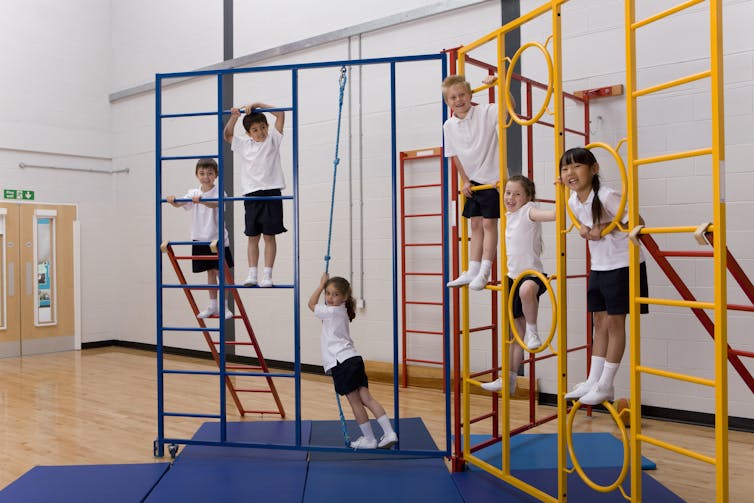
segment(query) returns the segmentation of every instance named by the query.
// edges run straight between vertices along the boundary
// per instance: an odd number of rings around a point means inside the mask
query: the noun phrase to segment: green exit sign
[[[35,192],[31,190],[21,189],[3,189],[3,198],[8,199],[25,200],[30,201],[35,199]]]

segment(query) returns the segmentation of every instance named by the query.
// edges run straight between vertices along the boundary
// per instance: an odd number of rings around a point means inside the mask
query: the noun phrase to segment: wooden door
[[[5,209],[4,220],[6,265],[4,271],[7,286],[1,294],[7,307],[5,318],[7,329],[0,337],[0,356],[25,355],[75,349],[74,223],[76,219],[76,207],[67,205],[3,203],[0,207]]]

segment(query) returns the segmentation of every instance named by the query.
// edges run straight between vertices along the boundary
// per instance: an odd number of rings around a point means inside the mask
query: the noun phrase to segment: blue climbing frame
[[[299,71],[320,68],[388,64],[390,72],[392,203],[393,341],[393,373],[394,385],[393,416],[397,432],[400,437],[398,378],[399,361],[397,208],[396,64],[436,60],[441,68],[438,83],[447,76],[447,62],[444,53],[387,58],[331,61],[303,64],[157,74],[155,79],[156,137],[155,167],[156,171],[156,245],[155,249],[156,277],[157,409],[158,435],[154,443],[154,456],[164,457],[164,445],[202,445],[338,452],[352,451],[348,448],[310,445],[302,441],[301,394],[300,316],[300,289],[298,180],[299,152],[298,81]],[[223,109],[222,76],[235,74],[290,71],[292,107],[260,110],[265,111],[292,111],[292,196],[280,196],[279,199],[292,199],[293,205],[294,284],[275,286],[293,289],[294,339],[294,373],[233,372],[225,370],[225,323],[219,323],[219,328],[169,327],[163,325],[163,289],[195,287],[206,289],[209,285],[179,285],[163,283],[162,258],[160,247],[162,240],[162,205],[167,202],[162,193],[162,162],[172,160],[189,160],[203,158],[217,158],[219,170],[218,186],[223,187],[223,160],[222,151],[224,116],[230,112]],[[225,380],[229,376],[247,376],[251,375],[281,378],[293,378],[295,382],[295,441],[290,444],[266,444],[229,441],[227,431]],[[164,366],[164,333],[173,331],[218,331],[220,364],[218,371],[194,371],[166,370]],[[162,119],[198,116],[217,116],[217,153],[205,155],[162,156]],[[202,414],[166,411],[164,405],[164,377],[169,374],[218,375],[219,409],[218,414]],[[178,79],[183,79],[217,76],[217,111],[168,114],[162,114],[162,82]],[[169,417],[203,418],[220,421],[220,440],[215,442],[165,437],[165,420]],[[444,382],[445,398],[445,448],[441,450],[378,450],[383,455],[418,455],[439,457],[451,455],[450,380],[449,366],[445,366]],[[226,284],[224,274],[219,274],[219,306],[226,306],[226,289],[240,287]],[[236,201],[258,198],[228,197],[220,189],[218,203],[223,209],[225,201]],[[446,248],[443,252],[443,283],[449,280],[448,257]],[[446,331],[443,340],[445,356],[450,354],[450,337]],[[446,106],[442,106],[438,129],[447,117]],[[224,211],[219,211],[219,228],[224,228]],[[224,270],[224,253],[219,253],[219,270]],[[443,209],[448,210],[448,193],[443,193]],[[219,233],[218,250],[224,250],[223,234]],[[445,326],[449,326],[449,312],[444,312]],[[447,162],[443,166],[443,178],[447,178]],[[448,305],[448,290],[444,289],[444,302]],[[449,228],[444,228],[445,240],[449,240]],[[169,244],[187,244],[177,241]]]

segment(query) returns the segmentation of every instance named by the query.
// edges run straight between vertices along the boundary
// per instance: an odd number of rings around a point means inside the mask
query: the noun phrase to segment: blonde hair
[[[452,87],[456,85],[463,85],[470,94],[471,92],[471,87],[469,83],[463,75],[452,75],[445,78],[442,83],[441,87],[444,98],[445,97],[447,90]]]

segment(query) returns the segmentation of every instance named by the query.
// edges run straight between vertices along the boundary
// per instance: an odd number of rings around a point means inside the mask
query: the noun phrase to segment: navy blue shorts
[[[466,199],[463,211],[463,217],[468,218],[476,217],[480,216],[484,218],[497,219],[500,217],[500,203],[498,190],[493,188],[474,191],[472,197]],[[471,181],[472,186],[477,186],[482,184]]]
[[[626,267],[607,271],[590,271],[589,284],[587,291],[587,312],[596,312],[605,311],[609,314],[629,314],[629,268]],[[648,289],[646,267],[646,263],[640,263],[640,296],[648,298]],[[649,312],[648,304],[641,304],[640,313],[645,314]]]
[[[192,260],[192,272],[197,273],[207,271],[212,269],[217,270],[218,268],[218,260],[213,259],[211,260]],[[217,254],[211,250],[210,245],[192,245],[192,255],[196,256],[199,255],[211,255],[216,256]],[[224,255],[225,262],[229,268],[233,268],[234,264],[232,255],[229,247],[225,247],[225,257]]]
[[[270,200],[248,200],[244,201],[245,214],[245,235],[250,237],[257,236],[261,234],[270,235],[275,235],[283,233],[287,231],[283,224],[283,201],[280,199],[272,199]],[[245,194],[245,197],[258,197],[281,196],[281,189],[271,189],[269,190],[260,190]]]
[[[530,276],[525,276],[518,284],[514,293],[513,308],[513,317],[516,319],[524,316],[521,299],[519,295],[519,289],[526,280],[533,280],[538,286],[537,299],[546,292],[547,288],[546,286],[538,276]],[[508,277],[508,288],[509,292],[513,285],[514,279]]]
[[[368,387],[368,381],[363,360],[361,356],[356,356],[339,363],[331,369],[331,373],[336,391],[339,395],[346,395],[362,387]]]

